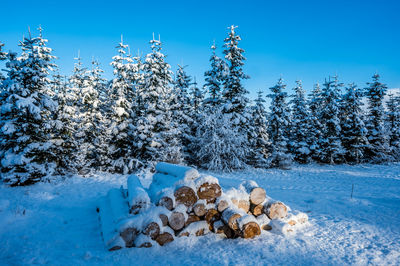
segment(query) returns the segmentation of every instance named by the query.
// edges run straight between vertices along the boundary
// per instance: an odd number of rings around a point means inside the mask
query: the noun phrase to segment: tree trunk
[[[174,194],[176,203],[179,204],[183,204],[187,207],[191,207],[192,206],[196,203],[197,199],[196,195],[192,188],[186,186],[182,186],[176,190]]]
[[[232,208],[228,208],[223,212],[222,217],[223,221],[233,230],[239,230],[237,220],[242,217],[242,216],[233,209]]]

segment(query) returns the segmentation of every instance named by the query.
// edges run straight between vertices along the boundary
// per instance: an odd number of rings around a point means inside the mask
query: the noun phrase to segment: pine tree
[[[121,36],[121,41],[117,47],[118,51],[118,55],[114,56],[111,64],[114,69],[114,78],[111,83],[111,92],[110,96],[111,100],[111,124],[109,128],[109,155],[112,162],[112,167],[111,172],[128,173],[134,168],[133,159],[133,136],[132,132],[133,122],[133,116],[136,115],[136,111],[131,109],[134,108],[136,101],[136,91],[134,86],[135,80],[135,75],[138,71],[138,65],[134,63],[133,59],[127,53],[128,45],[124,44]]]
[[[224,85],[223,98],[225,103],[224,112],[232,115],[233,125],[242,125],[246,123],[247,117],[243,114],[249,101],[246,95],[249,92],[242,86],[242,80],[250,77],[245,75],[242,68],[246,59],[243,55],[244,51],[243,49],[238,47],[238,44],[241,38],[235,31],[236,27],[232,25],[228,36],[225,40],[224,49],[225,58],[228,63],[229,71],[228,75],[224,79]]]
[[[385,116],[384,103],[384,98],[386,94],[387,86],[379,81],[380,76],[376,74],[372,77],[373,81],[371,83],[367,83],[368,87],[365,89],[368,102],[368,119],[366,123],[366,126],[368,130],[368,140],[370,144],[366,152],[367,158],[376,162],[383,161],[391,159],[387,152],[391,149],[388,144],[388,139],[384,127]]]
[[[342,102],[342,109],[341,128],[342,132],[341,136],[343,147],[345,150],[345,157],[347,162],[351,162],[358,163],[363,159],[365,150],[368,145],[367,130],[364,124],[363,120],[362,105],[362,92],[358,89],[354,83],[351,83],[346,89],[346,93],[343,97]]]
[[[142,104],[136,127],[137,137],[134,143],[137,147],[138,153],[137,157],[143,164],[148,166],[158,161],[165,161],[175,163],[179,163],[182,161],[181,148],[179,137],[179,129],[173,120],[170,105],[174,97],[171,86],[172,80],[172,74],[169,64],[165,62],[165,56],[161,51],[161,41],[154,39],[150,41],[152,52],[147,54],[143,67],[144,72],[143,85],[138,92],[140,100]]]
[[[294,89],[295,94],[293,96],[293,100],[291,101],[292,107],[292,117],[291,121],[292,125],[290,131],[290,145],[291,152],[294,156],[294,160],[301,163],[308,163],[310,160],[310,142],[309,138],[310,122],[310,115],[305,96],[305,92],[303,89],[301,81],[296,81],[297,85]]]
[[[325,80],[324,86],[322,90],[321,96],[323,100],[323,104],[320,112],[320,116],[321,122],[323,126],[323,140],[321,144],[321,150],[320,159],[322,162],[331,164],[343,161],[343,157],[344,151],[341,142],[340,135],[341,131],[339,115],[340,113],[340,96],[341,98],[340,89],[344,84],[338,82],[337,76],[335,76],[333,80]]]
[[[387,107],[388,111],[387,116],[387,130],[389,134],[389,143],[392,150],[393,155],[397,160],[400,159],[400,95],[394,96],[396,95],[390,94],[389,99],[387,103]]]
[[[224,60],[217,56],[215,51],[216,47],[214,43],[211,47],[212,51],[212,55],[209,61],[210,61],[211,65],[211,69],[204,73],[205,79],[204,90],[208,91],[210,97],[205,100],[205,105],[209,108],[213,108],[221,105],[222,101],[222,90],[224,81],[226,77],[229,72],[229,69],[227,65]]]
[[[53,61],[55,57],[51,53],[51,49],[46,46],[47,40],[42,37],[42,29],[39,27],[40,35],[32,39],[30,33],[28,38],[24,38],[20,45],[22,49],[22,56],[17,58],[15,54],[9,54],[9,60],[6,64],[8,75],[6,82],[6,90],[1,93],[1,108],[0,135],[1,177],[3,181],[13,186],[18,185],[28,185],[46,179],[54,173],[56,165],[54,156],[51,152],[50,132],[52,124],[51,113],[56,109],[56,104],[48,94],[50,81],[48,77],[54,66]]]
[[[267,123],[266,118],[267,114],[264,105],[265,101],[263,97],[262,91],[258,91],[258,96],[252,109],[252,118],[250,124],[251,133],[250,138],[250,150],[249,155],[248,164],[253,166],[257,168],[268,168],[268,158],[270,155],[270,144],[269,137],[267,131]]]
[[[286,101],[288,93],[284,92],[286,86],[283,82],[283,78],[280,78],[275,86],[270,88],[272,94],[268,95],[271,99],[269,119],[268,120],[268,134],[270,138],[271,142],[271,155],[269,159],[271,168],[272,167],[288,168],[290,166],[292,158],[288,153],[288,131],[290,124],[290,112]]]

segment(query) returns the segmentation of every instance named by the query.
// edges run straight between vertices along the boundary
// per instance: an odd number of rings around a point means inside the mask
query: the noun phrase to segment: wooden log
[[[138,231],[136,228],[132,228],[130,227],[121,231],[120,234],[121,237],[124,241],[125,242],[125,246],[129,248],[134,246],[134,243],[137,236],[139,232]]]
[[[229,208],[225,210],[222,215],[222,220],[233,230],[237,230],[239,229],[238,225],[237,220],[243,216],[233,208]]]
[[[260,204],[264,202],[266,198],[266,190],[258,186],[256,182],[252,181],[246,181],[242,183],[241,186],[249,195],[249,199],[252,204],[256,205]]]
[[[139,248],[148,248],[153,246],[153,243],[151,239],[148,235],[140,234],[135,241],[135,246]]]
[[[197,192],[197,197],[198,195],[199,199],[203,199],[207,201],[207,203],[214,203],[219,196],[221,196],[221,188],[219,185],[219,184],[214,183],[210,183],[206,182],[199,186]]]
[[[263,212],[264,204],[263,203],[256,205],[252,204],[250,205],[250,209],[251,213],[255,216],[259,216],[263,214]]]
[[[257,219],[257,223],[259,224],[261,229],[263,230],[267,230],[268,231],[272,229],[271,225],[269,224],[271,220],[268,218],[266,214],[262,214],[260,215],[255,219]]]
[[[230,203],[229,202],[227,199],[220,199],[222,200],[217,200],[217,210],[222,213],[224,210],[228,208]]]
[[[174,194],[175,198],[176,204],[183,204],[187,207],[191,207],[192,206],[197,202],[197,198],[196,194],[193,190],[193,189],[187,186],[182,186],[177,189]]]
[[[240,199],[234,202],[238,202],[235,205],[240,209],[244,211],[246,213],[248,213],[250,209],[250,202],[248,200]],[[232,201],[233,203],[233,200]]]
[[[181,229],[185,226],[185,215],[182,213],[181,212],[173,211],[170,215],[168,219],[169,226],[174,230],[177,231]]]
[[[130,208],[130,212],[134,214],[135,214],[139,213],[141,209],[142,210],[147,209],[151,204],[150,198],[144,188],[143,188],[141,183],[139,179],[136,175],[130,175],[127,180],[127,184],[128,190],[127,192],[128,196],[128,200]]]
[[[166,232],[159,234],[157,238],[156,237],[156,242],[161,246],[163,246],[168,243],[172,242],[174,239],[173,235],[167,232]]]
[[[202,200],[198,201],[198,202],[194,204],[193,208],[193,212],[199,217],[200,217],[204,216],[207,212],[205,201]]]
[[[239,230],[235,230],[231,229],[228,225],[225,224],[223,227],[223,231],[225,236],[229,239],[239,238],[238,237],[240,236],[240,232]]]
[[[156,171],[160,173],[164,173],[165,174],[174,176],[178,179],[188,181],[193,180],[199,177],[199,174],[197,170],[193,168],[186,166],[179,165],[163,162],[159,162],[155,167]]]
[[[200,217],[196,216],[198,215],[193,214],[189,214],[188,217],[188,218],[185,223],[185,227],[191,224],[192,223],[199,221],[200,221]]]
[[[254,238],[254,237],[259,235],[261,234],[261,230],[259,225],[255,222],[251,222],[244,224],[241,230],[242,232],[242,237],[246,239],[250,238]]]
[[[173,211],[174,206],[174,202],[172,198],[168,196],[165,196],[161,197],[161,198],[158,203],[159,206],[162,206],[171,211],[172,209]]]
[[[148,236],[153,240],[155,240],[158,236],[160,233],[160,229],[159,225],[156,222],[152,222],[148,224],[143,231],[143,234]]]
[[[205,220],[209,223],[208,224],[212,225],[215,221],[217,221],[221,219],[221,216],[219,212],[215,209],[209,209],[206,214],[205,216]]]
[[[192,235],[197,236],[201,236],[207,234],[209,231],[208,225],[206,221],[200,221],[192,223],[181,232],[178,235],[179,237]]]
[[[168,224],[168,216],[164,214],[159,214],[159,217],[162,223],[162,226],[167,226]]]
[[[218,221],[216,221],[213,226],[213,232],[217,234],[223,234],[224,232],[224,226],[227,226],[220,220]]]
[[[263,212],[271,219],[281,219],[286,217],[288,212],[287,209],[287,207],[281,202],[274,202],[266,205]]]

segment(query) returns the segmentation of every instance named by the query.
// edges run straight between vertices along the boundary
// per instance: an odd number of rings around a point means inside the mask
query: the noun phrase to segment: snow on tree
[[[292,159],[288,152],[288,138],[290,122],[290,113],[289,108],[286,101],[287,99],[287,93],[283,91],[285,90],[286,86],[283,82],[283,78],[280,78],[275,86],[270,88],[272,93],[267,96],[271,98],[270,110],[268,122],[268,134],[270,138],[271,144],[271,155],[269,159],[271,168],[272,167],[289,168]]]
[[[318,83],[315,85],[308,98],[308,105],[310,113],[309,122],[309,133],[308,138],[310,153],[310,158],[317,161],[320,161],[321,156],[320,156],[323,139],[322,133],[323,131],[323,126],[320,121],[320,111],[322,108],[323,100],[322,96],[322,92]]]
[[[351,162],[358,163],[363,160],[366,147],[369,145],[367,137],[367,130],[365,126],[363,121],[362,98],[362,93],[353,82],[346,89],[346,94],[342,97],[341,116],[341,131],[342,129],[341,138],[343,147],[345,150],[345,158],[347,162]]]
[[[114,70],[114,78],[111,83],[110,103],[111,105],[111,124],[109,127],[109,155],[112,162],[112,172],[126,173],[130,172],[135,166],[133,157],[133,139],[134,137],[132,133],[133,121],[133,117],[137,113],[133,109],[136,105],[136,92],[135,83],[136,73],[139,72],[138,65],[134,61],[132,57],[127,53],[128,45],[124,44],[121,36],[121,41],[117,47],[118,51],[118,55],[114,56],[111,65]]]
[[[134,144],[138,150],[137,159],[147,166],[151,165],[158,161],[164,161],[174,163],[179,163],[183,160],[181,152],[182,148],[179,138],[179,127],[174,123],[170,105],[173,100],[174,96],[171,86],[172,80],[172,74],[169,64],[165,62],[165,56],[161,51],[161,41],[154,39],[150,41],[152,52],[146,55],[145,61],[143,65],[144,76],[143,85],[138,92],[141,103],[140,110],[140,115],[138,118],[136,128],[136,138]]]
[[[387,130],[389,134],[389,143],[393,152],[393,155],[398,159],[400,159],[400,95],[394,96],[396,95],[391,94],[389,95],[389,99],[387,102],[387,120],[386,122],[387,126]]]
[[[368,102],[368,111],[366,125],[368,132],[368,140],[370,144],[366,152],[366,156],[370,159],[377,162],[390,159],[388,152],[390,148],[388,144],[388,139],[385,131],[384,124],[385,120],[384,99],[386,94],[387,86],[379,81],[380,76],[376,74],[372,77],[373,81],[366,84],[369,86],[365,89]]]
[[[7,57],[7,53],[3,52],[2,49],[2,48],[4,45],[1,41],[0,43],[0,61],[5,60]],[[2,88],[1,83],[3,79],[4,81],[4,77],[2,73],[0,71],[0,89]]]
[[[51,53],[51,49],[46,46],[47,40],[42,37],[42,29],[39,28],[40,36],[32,38],[31,34],[20,43],[22,54],[18,59],[15,54],[9,54],[9,60],[6,64],[8,75],[5,84],[6,88],[1,94],[1,102],[0,141],[1,177],[4,182],[13,186],[31,184],[46,179],[54,173],[56,165],[51,149],[50,135],[51,127],[51,114],[56,108],[56,104],[48,94],[50,82],[48,76],[54,66],[53,61],[55,57]]]
[[[294,89],[295,94],[293,96],[293,100],[291,101],[292,107],[292,113],[290,133],[290,142],[289,146],[294,158],[297,162],[304,163],[308,163],[310,159],[310,143],[309,139],[310,119],[310,113],[308,108],[304,90],[301,81],[296,81],[297,86]]]
[[[237,127],[233,125],[229,115],[225,114],[219,109],[215,109],[212,113],[202,116],[203,119],[197,129],[195,146],[197,147],[196,158],[197,158],[196,162],[198,166],[209,170],[228,171],[245,168],[246,164],[245,160],[248,156],[249,150],[243,149],[243,146],[247,146],[247,137],[240,132]]]
[[[232,25],[228,36],[225,40],[224,49],[225,58],[228,65],[229,71],[224,80],[224,85],[223,98],[225,103],[223,111],[232,115],[233,125],[242,125],[247,123],[247,118],[244,112],[249,101],[246,95],[249,92],[243,87],[242,80],[250,77],[245,75],[243,71],[244,60],[247,59],[243,56],[244,50],[238,47],[238,43],[242,38],[234,32],[237,27]]]
[[[210,61],[211,65],[211,69],[204,73],[205,79],[204,89],[208,91],[209,97],[205,101],[205,105],[211,107],[220,106],[222,103],[222,94],[223,84],[226,77],[229,72],[229,69],[225,61],[216,55],[216,47],[214,43],[211,47],[212,51],[212,55],[209,61]]]
[[[265,102],[262,91],[258,91],[258,96],[255,102],[256,104],[252,108],[252,118],[250,121],[250,129],[249,145],[250,147],[248,159],[248,164],[253,166],[257,168],[265,168],[269,167],[268,162],[268,158],[270,155],[270,144],[269,137],[267,131],[267,123],[266,119],[267,115],[264,104]]]
[[[323,102],[320,112],[320,117],[323,127],[320,158],[322,162],[331,164],[343,161],[344,151],[341,142],[341,131],[339,115],[340,115],[340,105],[341,93],[340,89],[343,85],[341,82],[340,84],[336,75],[333,80],[330,78],[324,82],[322,91],[321,95]]]

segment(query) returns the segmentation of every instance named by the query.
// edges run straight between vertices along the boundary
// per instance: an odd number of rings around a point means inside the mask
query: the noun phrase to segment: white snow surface
[[[245,180],[252,179],[265,188],[268,196],[283,202],[295,210],[307,213],[311,225],[286,236],[267,231],[263,231],[260,237],[251,240],[237,239],[230,240],[215,234],[210,234],[200,237],[182,237],[162,247],[124,249],[111,252],[107,251],[100,234],[100,225],[96,208],[99,199],[112,188],[118,188],[126,183],[126,176],[103,174],[98,174],[86,179],[77,176],[55,183],[39,183],[32,186],[11,188],[0,184],[0,265],[48,264],[53,265],[169,265],[215,264],[230,265],[292,265],[342,265],[346,264],[365,265],[400,265],[400,164],[388,165],[328,166],[311,165],[295,166],[290,170],[246,171],[222,174],[218,173],[208,173],[218,178],[221,186],[224,190],[235,187]],[[354,183],[353,199],[349,198]]]

